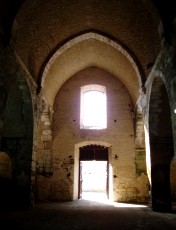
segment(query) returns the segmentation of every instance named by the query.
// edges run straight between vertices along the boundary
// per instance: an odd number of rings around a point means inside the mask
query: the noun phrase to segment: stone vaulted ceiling
[[[10,42],[13,48],[27,68],[30,73],[36,82],[38,82],[49,59],[57,50],[60,47],[68,41],[79,35],[92,31],[106,36],[120,44],[127,50],[137,63],[141,72],[142,77],[146,79],[152,65],[155,61],[161,47],[161,42],[164,33],[162,26],[168,25],[171,20],[172,13],[169,17],[165,16],[163,9],[165,5],[161,4],[156,0],[152,1],[148,0],[77,0],[8,0],[1,0],[0,5],[0,38],[6,46]],[[165,1],[171,3],[173,1]],[[163,24],[162,19],[165,20]]]

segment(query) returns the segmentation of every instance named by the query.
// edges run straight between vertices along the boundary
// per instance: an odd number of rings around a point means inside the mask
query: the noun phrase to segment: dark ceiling
[[[0,37],[2,40],[4,44],[8,44],[10,39],[11,34],[11,30],[14,19],[18,11],[21,6],[26,0],[0,0]],[[170,41],[170,35],[172,32],[172,23],[174,18],[176,14],[175,0],[152,0],[158,11],[162,20],[164,28],[166,40]]]
[[[110,4],[107,0],[16,0],[0,0],[0,41],[1,47],[7,47],[11,43],[13,48],[18,54],[20,58],[35,81],[39,84],[45,67],[53,53],[63,44],[70,39],[88,31],[94,30],[98,33],[102,34],[122,45],[133,57],[139,68],[141,76],[145,80],[150,72],[152,66],[156,59],[161,47],[163,36],[168,44],[172,42],[173,23],[176,16],[175,0],[110,0]],[[4,56],[4,62],[7,60]],[[1,56],[2,60],[4,55]]]
[[[7,44],[9,42],[11,34],[11,30],[13,23],[15,17],[20,7],[25,0],[0,0],[0,36],[4,43]]]
[[[19,9],[25,0],[1,0],[0,3],[0,37],[3,38],[4,42],[7,44],[10,38],[11,29],[12,27],[13,21]],[[172,29],[172,22],[176,14],[176,4],[175,0],[152,0],[159,13],[163,23],[165,31],[165,35],[169,40],[169,34],[171,33]]]

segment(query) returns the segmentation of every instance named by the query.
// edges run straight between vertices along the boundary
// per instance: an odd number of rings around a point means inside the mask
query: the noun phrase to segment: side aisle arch
[[[146,84],[147,89],[146,102],[147,107],[145,113],[145,125],[147,149],[147,164],[148,172],[150,180],[151,188],[151,198],[152,206],[153,210],[158,211],[167,212],[171,210],[175,195],[175,179],[174,158],[173,137],[173,133],[171,115],[171,109],[169,101],[169,96],[166,82],[163,75],[161,71],[156,71],[148,80]]]

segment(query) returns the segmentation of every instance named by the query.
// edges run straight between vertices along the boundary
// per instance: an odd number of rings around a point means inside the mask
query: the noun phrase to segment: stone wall
[[[1,207],[15,208],[14,207],[22,207],[30,205],[31,169],[32,156],[33,142],[33,112],[31,90],[32,86],[31,82],[28,82],[29,76],[19,63],[16,56],[12,49],[9,47],[6,49],[0,49],[0,86],[1,90],[0,97],[0,151],[6,152],[8,154],[11,164],[11,178],[0,178],[1,188],[1,199],[2,203]],[[3,164],[2,159],[0,159],[0,164]]]
[[[55,98],[53,118],[51,125],[51,129],[47,131],[45,128],[45,133],[51,134],[53,142],[51,150],[51,157],[52,161],[48,163],[51,167],[51,175],[38,175],[37,183],[39,199],[66,200],[72,200],[78,198],[78,187],[78,171],[79,152],[75,153],[75,146],[84,143],[108,143],[109,147],[109,163],[112,170],[110,181],[112,181],[112,200],[122,202],[143,202],[147,200],[148,196],[148,180],[145,171],[145,167],[142,166],[142,170],[136,174],[135,141],[134,133],[133,106],[131,99],[125,87],[116,77],[105,71],[96,67],[90,67],[76,74],[65,83],[60,90]],[[107,129],[101,130],[88,130],[80,129],[80,87],[87,84],[98,84],[106,86],[107,94],[107,108],[108,114]],[[42,162],[42,158],[46,153],[46,148],[43,140],[42,154],[38,151],[38,161]],[[43,128],[41,123],[40,128],[40,143],[43,136]],[[141,152],[141,163],[145,162],[145,152]],[[138,163],[140,162],[139,155],[138,157]],[[136,179],[137,174],[138,180]]]

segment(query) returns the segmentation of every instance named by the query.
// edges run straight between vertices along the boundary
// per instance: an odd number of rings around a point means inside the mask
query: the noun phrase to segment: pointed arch
[[[91,145],[91,146],[94,145],[101,146],[107,149],[108,149],[108,164],[110,163],[111,165],[111,144],[107,142],[101,141],[85,141],[83,142],[82,142],[75,144],[74,161],[74,183],[73,194],[73,198],[74,200],[78,198],[79,196],[78,192],[79,193],[78,189],[79,185],[79,162],[80,148]],[[111,169],[110,168],[109,177],[109,198],[113,199],[112,198],[112,184],[111,177],[112,177],[111,173]],[[111,168],[111,166],[109,167]]]
[[[143,84],[141,79],[140,69],[138,65],[131,54],[121,45],[107,37],[93,32],[89,32],[78,36],[72,39],[67,42],[56,51],[52,56],[46,65],[44,69],[41,81],[41,93],[45,99],[52,108],[53,102],[56,94],[64,82],[68,80],[72,75],[81,70],[89,66],[97,66],[103,68],[108,71],[112,73],[122,81],[128,90],[133,100],[134,104],[136,104],[137,99],[142,90],[142,86]]]
[[[174,191],[171,190],[171,186],[174,182],[173,178],[171,178],[171,162],[174,155],[173,146],[173,135],[169,99],[166,87],[164,82],[161,77],[155,76],[153,79],[151,90],[149,106],[149,136],[150,148],[151,170],[151,180],[152,202],[152,206],[153,210],[159,211],[166,212],[170,211],[172,206],[172,199]]]

